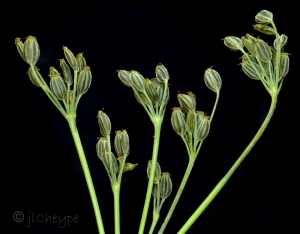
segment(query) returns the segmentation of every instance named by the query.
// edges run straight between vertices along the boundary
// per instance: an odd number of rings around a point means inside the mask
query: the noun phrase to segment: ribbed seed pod
[[[52,91],[55,95],[58,98],[56,99],[62,100],[66,99],[68,93],[67,92],[67,88],[65,83],[62,77],[58,74],[54,74],[50,76],[50,87]]]
[[[181,94],[179,93],[177,96],[177,98],[183,111],[187,113],[190,110],[194,110],[195,112],[196,108],[196,101],[194,96],[190,94],[191,95]]]
[[[37,62],[40,56],[40,51],[39,46],[35,37],[33,36],[28,36],[24,44],[24,55],[25,59],[29,65],[30,64],[35,65]]]
[[[283,35],[280,35],[278,42],[279,40],[279,44],[278,44],[280,47],[281,48],[282,48],[287,44],[288,38],[286,35],[282,34]],[[275,39],[273,44],[274,48],[277,48],[277,44],[277,39]]]
[[[247,49],[250,54],[254,56],[256,55],[255,49],[255,45],[253,41],[250,39],[243,37],[242,38],[244,45]]]
[[[167,69],[161,64],[160,64],[156,66],[155,72],[156,74],[156,78],[157,78],[159,82],[163,83],[169,79],[169,74]]]
[[[255,50],[257,55],[263,62],[267,62],[272,59],[272,53],[268,45],[267,44],[267,43],[260,39],[259,38],[255,44]]]
[[[91,84],[92,76],[89,66],[85,66],[79,74],[78,76],[77,89],[77,93],[79,94],[83,94],[87,92]]]
[[[270,61],[266,63],[264,62],[262,62],[263,67],[265,72],[267,75],[267,76],[271,76],[270,75],[269,62],[271,67],[271,73],[273,68],[271,61]]]
[[[233,36],[228,36],[224,38],[224,42],[225,46],[227,46],[230,50],[237,51],[242,49],[243,47],[243,43],[241,39],[237,37]]]
[[[140,92],[136,91],[138,92],[134,92],[134,95],[139,103],[142,105],[148,105],[150,104],[147,98],[144,93]]]
[[[59,59],[60,63],[60,66],[62,70],[63,76],[65,81],[68,85],[72,85],[73,81],[72,75],[70,69],[70,68],[67,64],[64,59]]]
[[[184,136],[187,130],[186,129],[186,125],[184,113],[182,112],[181,108],[177,107],[174,107],[173,110],[171,117],[171,123],[173,128],[175,132],[181,136]]]
[[[199,124],[198,129],[198,136],[197,136],[199,141],[200,141],[204,140],[207,136],[209,132],[210,128],[210,122],[209,118],[211,117],[207,116],[203,116],[203,117]]]
[[[153,186],[152,193],[153,198],[158,198],[160,196],[158,188],[160,186],[158,184],[154,184]]]
[[[188,133],[193,133],[194,129],[196,126],[196,115],[195,111],[191,110],[189,110],[188,114],[187,112],[186,125],[186,129]]]
[[[31,82],[38,87],[40,87],[39,83],[38,83],[37,79],[40,79],[41,83],[44,82],[39,78],[41,77],[38,77],[34,76],[33,72],[30,66],[28,69],[28,72],[27,73]],[[38,69],[36,66],[34,67],[35,69],[37,75]]]
[[[116,158],[115,158],[114,154],[107,149],[104,149],[103,162],[103,163],[109,173],[110,172],[112,174],[117,173],[119,169]]]
[[[129,145],[129,137],[126,130],[124,128],[121,133],[121,146],[123,154],[123,156],[127,156],[129,153],[130,148]]]
[[[130,171],[131,171],[139,164],[125,163],[123,172]]]
[[[98,111],[98,116],[97,114],[98,122],[101,134],[105,137],[108,135],[110,135],[111,131],[111,122],[108,116],[107,116],[102,110]]]
[[[167,85],[165,90],[164,85],[160,85],[157,89],[158,97],[158,104],[159,106],[163,106],[167,105],[168,102],[170,98],[169,88]],[[164,92],[166,93],[165,98],[163,98]]]
[[[76,72],[78,68],[77,61],[74,55],[71,50],[70,50],[65,46],[63,46],[64,53],[65,57],[73,70],[75,71],[76,69]]]
[[[276,33],[276,32],[273,28],[263,24],[257,24],[253,26],[255,30],[256,30],[262,33],[269,35],[275,35]]]
[[[156,78],[152,78],[151,81],[154,86],[156,89],[160,86],[164,84],[162,83]]]
[[[116,135],[115,134],[114,145],[115,151],[118,157],[124,156],[122,149],[121,142],[121,132],[122,131],[119,130],[115,131]]]
[[[15,40],[16,47],[20,55],[25,62],[27,62],[24,54],[24,45],[20,38],[17,37]]]
[[[78,68],[78,72],[80,72],[83,68],[87,66],[86,63],[86,61],[84,57],[83,56],[83,51],[82,53],[78,53],[76,57]]]
[[[133,87],[138,91],[140,92],[144,92],[145,90],[145,80],[143,76],[141,74],[136,71],[131,71],[130,74],[130,78],[132,86]]]
[[[259,65],[255,63],[250,63],[249,61],[245,61],[247,62],[242,62],[241,65],[242,65],[242,69],[247,76],[252,79],[256,80],[260,80],[261,74],[262,73],[261,69]],[[259,74],[257,74],[257,73],[253,67],[252,68],[252,64],[253,64],[256,69],[257,70]]]
[[[218,92],[220,91],[222,85],[222,81],[220,76],[218,72],[217,71],[210,68],[209,68],[205,71],[204,76],[204,80],[207,87],[211,90],[217,93]]]
[[[260,24],[269,24],[273,19],[273,14],[270,12],[266,10],[263,10],[259,12],[255,17],[255,21]]]
[[[118,72],[118,76],[123,84],[129,87],[133,86],[131,85],[130,72],[125,70],[119,70]]]
[[[151,100],[152,100],[153,103],[156,103],[158,100],[158,94],[156,89],[153,84],[151,80],[147,79],[145,79],[145,88],[146,92]]]
[[[161,168],[158,162],[156,164],[155,173],[154,180],[154,184],[157,184],[159,181],[161,177]],[[152,163],[152,160],[149,160],[148,162],[147,171],[147,175],[149,179],[150,177]]]
[[[161,177],[159,187],[160,185],[160,197],[163,199],[167,198],[171,193],[172,191],[172,182],[170,176],[171,175],[167,172],[163,172]]]
[[[248,33],[246,34],[246,38],[252,42],[254,42],[258,39],[254,37]]]
[[[109,144],[107,139],[103,137],[101,137],[98,141],[96,145],[96,148],[97,156],[101,159],[99,160],[103,160],[104,154],[104,149],[109,149]]]
[[[279,72],[281,78],[282,76],[282,78],[286,76],[289,70],[289,58],[288,53],[282,53],[280,59],[280,63]]]
[[[254,63],[257,63],[257,61],[255,57],[256,56],[250,55],[247,56],[243,55],[242,58],[242,62],[250,61]]]

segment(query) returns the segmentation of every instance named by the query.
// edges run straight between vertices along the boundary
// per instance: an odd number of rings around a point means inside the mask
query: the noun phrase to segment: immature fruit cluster
[[[37,63],[40,56],[40,51],[38,43],[35,37],[31,36],[28,36],[24,44],[22,42],[20,38],[15,38],[15,43],[18,51],[23,60],[30,65],[27,73],[31,82],[38,87],[41,87],[47,92],[55,99],[60,100],[66,101],[65,105],[70,106],[73,102],[75,93],[75,100],[77,104],[82,94],[86,93],[89,88],[91,84],[92,76],[90,69],[86,64],[85,58],[83,57],[83,53],[79,53],[76,58],[70,49],[65,46],[63,48],[65,57],[67,62],[63,59],[59,59],[62,72],[62,74],[53,67],[50,67],[50,71],[49,75],[50,79],[50,89],[39,72],[39,69],[34,65]],[[72,73],[70,67],[71,67],[74,73],[74,78],[76,78],[76,82],[73,81]],[[67,111],[71,108],[67,107]],[[73,91],[72,88],[72,83],[73,85]]]
[[[276,37],[274,41],[273,46],[269,46],[266,42],[259,38],[255,38],[247,33],[245,37],[239,38],[232,36],[224,37],[224,43],[230,50],[239,50],[243,53],[241,67],[245,74],[250,78],[256,80],[261,80],[265,86],[269,91],[277,89],[279,83],[287,74],[289,70],[289,54],[284,52],[284,47],[287,43],[288,37],[285,35],[279,35],[273,21],[273,14],[267,10],[263,10],[255,16],[255,20],[258,24],[254,25],[254,29],[262,33],[269,35],[275,35]],[[244,50],[244,46],[248,51],[248,53]]]
[[[118,76],[123,84],[127,86],[132,88],[135,96],[138,102],[149,112],[152,117],[155,113],[160,115],[164,113],[165,107],[169,100],[169,89],[168,85],[169,75],[167,69],[160,63],[156,68],[155,72],[156,74],[156,78],[149,79],[147,78],[145,79],[139,72],[132,70],[134,71],[118,70]],[[154,111],[159,110],[161,111]]]

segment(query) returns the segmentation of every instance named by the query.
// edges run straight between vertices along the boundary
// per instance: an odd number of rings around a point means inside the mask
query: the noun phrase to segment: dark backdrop
[[[51,65],[59,68],[59,59],[63,57],[62,45],[67,46],[76,54],[82,51],[93,74],[91,89],[81,98],[78,109],[78,126],[98,197],[104,222],[106,233],[113,233],[113,199],[109,181],[102,164],[96,155],[95,145],[100,134],[96,117],[97,111],[103,108],[111,120],[113,130],[126,129],[129,133],[131,150],[127,161],[139,164],[133,171],[125,173],[121,193],[121,228],[124,233],[137,233],[147,187],[146,164],[151,157],[153,140],[153,126],[142,106],[137,103],[131,89],[122,85],[116,74],[117,69],[136,70],[150,79],[155,76],[154,69],[158,63],[164,64],[170,72],[170,90],[171,98],[167,108],[162,129],[158,160],[163,170],[170,172],[173,183],[173,191],[162,208],[159,226],[163,220],[174,197],[188,162],[188,158],[183,142],[173,130],[170,122],[171,108],[179,105],[176,98],[177,92],[193,91],[197,96],[197,108],[210,115],[216,95],[205,86],[203,76],[205,69],[212,66],[220,73],[223,83],[220,99],[210,133],[203,145],[190,178],[165,233],[176,233],[232,165],[253,137],[266,116],[271,99],[261,83],[247,78],[238,65],[241,53],[231,51],[223,45],[222,37],[234,35],[239,37],[249,32],[273,44],[274,37],[260,34],[253,29],[254,17],[262,8],[273,12],[275,22],[280,33],[284,33],[290,38],[286,49],[291,55],[291,67],[280,94],[276,111],[265,133],[221,192],[187,233],[272,233],[272,229],[277,227],[294,228],[299,220],[299,208],[300,183],[298,141],[297,95],[299,91],[296,82],[296,36],[292,36],[295,21],[291,6],[276,8],[272,5],[239,3],[241,5],[218,5],[214,2],[166,1],[142,1],[138,3],[131,1],[111,1],[59,3],[52,2],[35,4],[27,2],[16,4],[2,21],[3,34],[2,65],[2,144],[3,194],[8,196],[3,202],[9,209],[5,214],[11,225],[11,233],[98,233],[91,203],[81,167],[67,123],[41,90],[30,83],[26,74],[27,66],[18,55],[13,38],[34,35],[38,40],[42,55],[37,64],[45,80],[49,81],[48,70]],[[39,214],[51,216],[78,216],[78,222],[67,225],[42,222],[27,223],[30,216],[36,218]],[[11,218],[16,211],[22,211],[26,219],[19,224]],[[148,231],[152,214],[152,205],[150,205],[149,220],[146,227]],[[288,231],[284,233],[297,233],[297,231]]]

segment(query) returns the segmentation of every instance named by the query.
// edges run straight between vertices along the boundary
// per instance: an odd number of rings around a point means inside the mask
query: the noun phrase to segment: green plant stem
[[[89,192],[91,197],[92,203],[94,210],[99,233],[101,234],[105,234],[101,215],[99,206],[92,179],[90,173],[89,169],[84,152],[80,138],[76,125],[76,115],[74,114],[70,114],[66,116],[67,122],[68,120],[69,125],[75,145],[78,153],[81,164],[87,184]]]
[[[152,224],[150,229],[149,234],[152,234],[153,233],[157,223],[159,219],[159,215],[160,217],[159,213],[153,213],[153,219]]]
[[[234,164],[227,173],[215,187],[207,197],[198,208],[188,220],[179,231],[177,234],[181,234],[186,233],[186,232],[202,213],[206,208],[213,200],[227,182],[231,176],[241,163],[262,135],[271,119],[272,116],[276,107],[278,92],[274,93],[273,92],[272,98],[271,105],[268,113],[263,123],[258,131],[252,140]]]
[[[115,234],[120,234],[120,183],[115,183],[117,184],[113,184],[112,187],[114,198],[114,220],[115,230]]]
[[[189,162],[187,167],[183,178],[181,182],[180,186],[174,199],[167,215],[158,233],[158,234],[162,234],[164,231],[173,213],[176,206],[183,191],[190,174],[194,165],[194,164],[196,157],[195,155],[189,157]]]
[[[139,234],[143,234],[147,217],[148,213],[151,196],[153,186],[155,171],[157,161],[159,145],[161,128],[162,122],[162,117],[154,117],[152,120],[154,127],[155,130],[153,147],[152,158],[152,165],[147,190],[146,197],[143,210],[142,216],[139,229]]]

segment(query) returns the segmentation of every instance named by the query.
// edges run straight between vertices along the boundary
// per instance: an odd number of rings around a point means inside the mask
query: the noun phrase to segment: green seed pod
[[[243,55],[242,58],[242,62],[250,61],[254,63],[257,63],[257,61],[255,57],[256,56],[250,55],[247,56]]]
[[[28,36],[24,44],[24,53],[25,61],[29,64],[35,65],[37,62],[40,56],[40,51],[39,46],[35,37],[33,36]]]
[[[287,74],[289,70],[289,57],[288,55],[290,54],[286,53],[282,53],[280,58],[280,62],[279,73],[281,78],[285,77]]]
[[[193,133],[194,129],[196,126],[196,115],[195,111],[191,110],[189,110],[188,114],[187,112],[186,125],[186,129],[188,133]]]
[[[87,92],[91,84],[92,76],[89,66],[85,66],[79,74],[78,76],[77,89],[77,93],[79,94],[83,94]]]
[[[143,76],[139,73],[136,71],[131,71],[130,74],[130,78],[133,89],[134,87],[137,91],[141,92],[144,92],[145,90],[145,80]]]
[[[262,63],[264,70],[264,72],[268,75],[266,76],[270,76],[270,72],[269,65],[270,62],[271,69],[272,69],[273,69],[273,67],[271,63],[271,61],[267,62],[268,63],[262,62]],[[270,71],[273,72],[271,71],[273,70]]]
[[[210,128],[210,122],[209,118],[211,117],[207,116],[203,116],[202,120],[197,124],[199,124],[198,129],[198,133],[197,138],[199,141],[203,141],[207,136],[209,132]]]
[[[163,106],[167,105],[168,102],[170,98],[169,87],[167,86],[165,90],[164,85],[160,85],[157,89],[158,97],[158,104],[159,106]],[[165,91],[166,94],[165,99],[163,96]]]
[[[220,91],[222,85],[222,81],[220,76],[218,72],[217,71],[210,68],[209,68],[205,71],[204,76],[204,80],[207,87],[211,90],[217,93],[218,92]]]
[[[119,169],[116,158],[115,158],[114,154],[107,149],[104,149],[104,153],[102,162],[103,162],[104,165],[108,172],[112,174],[117,173]]]
[[[254,37],[248,33],[246,35],[246,39],[247,39],[254,43],[254,42],[258,39]]]
[[[65,57],[73,70],[76,71],[74,70],[79,71],[77,70],[78,68],[77,61],[74,55],[71,50],[70,50],[65,46],[63,46],[64,53]]]
[[[155,173],[154,180],[154,184],[158,184],[161,177],[161,168],[158,162],[156,164]],[[149,179],[150,177],[151,169],[152,161],[153,160],[149,160],[148,162],[147,171],[147,175]]]
[[[189,110],[191,110],[195,111],[196,109],[196,100],[195,95],[194,95],[190,92],[188,95],[184,94],[182,94],[178,93],[177,98],[183,111],[187,113],[188,113]]]
[[[172,191],[172,182],[170,176],[171,175],[167,172],[163,172],[161,177],[159,187],[160,185],[160,197],[163,199],[167,198],[171,193]]]
[[[123,172],[130,171],[131,171],[135,168],[137,168],[135,167],[139,164],[125,163]]]
[[[262,33],[269,35],[275,35],[276,33],[276,32],[273,28],[263,24],[257,24],[253,26],[255,30],[256,30]]]
[[[114,146],[116,153],[118,157],[124,156],[122,149],[121,142],[121,132],[122,131],[118,130],[114,132],[116,133],[114,141]]]
[[[145,88],[146,92],[151,100],[152,100],[153,103],[156,103],[158,100],[158,94],[156,89],[151,80],[147,79],[145,79]]]
[[[25,57],[24,50],[24,45],[21,40],[22,39],[17,37],[15,40],[15,43],[18,51],[20,55],[25,62],[27,62]]]
[[[237,51],[242,49],[244,45],[243,46],[243,42],[240,38],[233,36],[228,36],[224,38],[224,42],[225,46],[227,46],[230,50]]]
[[[267,44],[267,43],[260,39],[259,38],[255,44],[255,50],[257,55],[263,62],[267,62],[272,59],[272,52]]]
[[[256,80],[260,80],[261,74],[262,73],[261,69],[259,65],[255,63],[249,63],[251,62],[245,61],[247,62],[242,62],[241,65],[242,65],[242,69],[247,76],[252,79]],[[258,71],[259,75],[257,73],[253,67],[252,68],[252,64],[253,64],[253,65],[256,69]]]
[[[54,75],[59,75],[61,74],[57,71],[59,70],[57,70],[52,66],[50,67],[49,68],[49,75],[50,77]]]
[[[101,110],[99,111],[98,112],[98,116],[97,114],[98,122],[99,126],[101,134],[103,134],[101,135],[105,137],[109,135],[110,135],[111,131],[111,122],[108,116]]]
[[[129,137],[126,130],[124,128],[121,133],[121,146],[123,154],[123,156],[127,156],[129,153]]]
[[[282,34],[279,38],[278,42],[279,41],[278,47],[279,45],[281,49],[282,48],[285,46],[286,46],[288,39],[288,37],[286,35]],[[274,48],[277,48],[277,39],[275,39],[273,44]]]
[[[182,112],[181,108],[177,107],[174,107],[173,110],[171,117],[171,122],[172,126],[176,133],[180,135],[180,136],[184,136],[187,130],[186,129],[186,125],[184,113]]]
[[[70,69],[68,65],[67,64],[64,59],[59,59],[60,63],[60,66],[62,70],[63,76],[65,81],[68,85],[72,85],[73,81]]]
[[[247,49],[250,54],[254,56],[256,55],[255,49],[255,45],[253,41],[244,37],[242,37],[242,38],[244,45]]]
[[[156,78],[152,78],[151,81],[154,86],[156,89],[160,86],[164,84],[162,83]]]
[[[158,187],[159,185],[158,184],[154,184],[153,186],[152,193],[153,198],[159,198],[160,194],[159,193]]]
[[[259,12],[255,17],[255,21],[260,24],[269,24],[273,19],[273,14],[270,12],[266,10],[263,10]]]
[[[131,85],[130,72],[125,70],[119,70],[118,72],[118,76],[123,84],[129,87],[133,86]]]
[[[40,79],[41,83],[43,83],[43,81],[39,78],[41,77],[37,77],[34,75],[32,70],[30,66],[28,69],[28,72],[27,73],[31,82],[38,87],[40,87],[39,83],[38,83],[37,79]],[[38,73],[38,69],[35,65],[34,69],[35,68],[36,75]]]
[[[96,149],[97,155],[100,159],[101,160],[103,160],[104,154],[104,149],[109,149],[109,144],[107,139],[103,137],[100,137],[100,138],[97,143],[96,145]]]
[[[58,74],[54,74],[49,77],[51,77],[50,82],[50,87],[52,91],[59,100],[65,100],[67,96],[67,88],[65,83],[62,77]]]
[[[139,103],[144,106],[144,105],[148,105],[150,104],[147,98],[144,93],[140,92],[136,91],[138,92],[134,92],[134,95]]]
[[[83,68],[87,66],[86,63],[86,61],[84,57],[83,56],[83,51],[82,53],[78,53],[76,57],[78,68],[78,72],[80,72]]]
[[[166,68],[161,64],[159,64],[158,66],[157,64],[155,71],[157,80],[162,83],[163,83],[169,79],[169,74]]]

